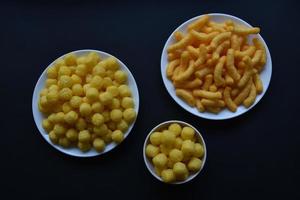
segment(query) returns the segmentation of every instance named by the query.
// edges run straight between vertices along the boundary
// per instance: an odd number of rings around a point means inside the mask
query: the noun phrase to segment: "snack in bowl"
[[[145,162],[148,168],[153,175],[160,180],[166,183],[172,183],[177,184],[189,181],[197,175],[203,167],[206,157],[206,148],[203,139],[198,131],[188,124],[180,121],[170,121],[160,124],[151,131],[146,139],[144,146],[144,156]]]
[[[261,28],[255,27],[253,28],[245,27],[230,20],[219,23],[210,20],[210,15],[204,15],[188,25],[185,31],[175,31],[173,35],[175,42],[167,46],[168,62],[165,73],[166,77],[171,81],[175,89],[176,95],[192,107],[196,107],[199,112],[205,112],[218,113],[227,107],[231,112],[236,112],[237,108],[242,105],[248,109],[255,101],[257,95],[263,92],[263,85],[260,77],[260,73],[264,68],[267,61],[266,49],[262,41],[258,38],[254,38],[248,43],[249,35],[258,34]]]
[[[50,141],[65,148],[73,147],[77,147],[83,152],[89,151],[92,147],[98,152],[103,152],[106,146],[112,142],[117,143],[121,143],[124,138],[124,134],[136,118],[135,102],[132,95],[132,92],[128,85],[127,76],[128,74],[120,68],[118,60],[111,56],[101,59],[98,53],[92,51],[80,56],[70,53],[61,58],[57,59],[54,64],[47,69],[47,78],[45,82],[45,86],[39,93],[38,108],[45,116],[42,122],[42,126],[49,136]]]

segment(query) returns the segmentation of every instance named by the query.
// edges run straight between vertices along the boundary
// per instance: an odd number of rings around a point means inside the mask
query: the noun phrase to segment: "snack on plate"
[[[47,116],[43,121],[42,125],[46,132],[49,133],[49,137],[52,143],[57,144],[65,148],[76,146],[83,152],[90,150],[93,147],[96,151],[100,152],[104,150],[106,145],[112,142],[120,143],[124,139],[124,135],[131,123],[135,120],[136,114],[134,107],[134,101],[131,94],[131,91],[127,84],[127,73],[119,69],[118,59],[111,57],[102,60],[97,53],[92,52],[85,55],[77,57],[74,53],[67,54],[63,59],[58,59],[52,66],[47,69],[47,79],[45,84],[45,88],[41,90],[38,104],[39,110]]]
[[[203,146],[198,140],[194,129],[188,126],[183,127],[177,123],[172,123],[167,129],[158,131],[151,133],[149,140],[150,141],[147,145],[145,151],[146,155],[153,163],[156,174],[161,177],[164,182],[168,183],[176,181],[182,181],[186,179],[190,174],[199,171],[202,167],[202,159],[205,153]]]
[[[207,112],[217,113],[226,107],[232,112],[236,112],[237,109],[242,103],[247,109],[254,103],[257,95],[263,91],[263,86],[259,74],[263,69],[266,63],[266,50],[263,43],[257,38],[253,38],[249,44],[248,39],[249,34],[258,34],[261,30],[256,27],[252,28],[244,27],[229,20],[222,23],[218,23],[211,21],[209,16],[205,15],[188,25],[186,33],[178,31],[174,32],[174,37],[175,43],[168,47],[168,65],[166,71],[166,75],[172,82],[175,88],[176,95],[192,107],[196,107],[201,112],[209,111]]]

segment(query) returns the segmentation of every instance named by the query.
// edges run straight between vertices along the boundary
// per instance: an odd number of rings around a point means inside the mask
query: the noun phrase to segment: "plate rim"
[[[195,116],[205,119],[212,120],[225,120],[235,118],[240,116],[248,112],[249,111],[258,104],[265,95],[267,92],[271,82],[272,74],[272,61],[271,54],[267,45],[265,41],[261,35],[257,34],[258,38],[262,41],[266,49],[267,57],[269,58],[270,66],[270,73],[268,77],[267,85],[262,85],[264,86],[264,90],[260,98],[253,103],[249,108],[245,108],[242,112],[237,114],[233,113],[230,115],[222,118],[220,117],[216,117],[218,114],[215,115],[215,117],[210,116],[200,112],[196,113],[192,112],[191,109],[195,109],[196,108],[189,107],[189,108],[182,106],[179,102],[179,97],[174,97],[173,98],[171,90],[175,89],[172,83],[173,88],[169,89],[168,88],[166,82],[170,80],[165,77],[165,73],[163,65],[164,56],[164,52],[166,52],[167,48],[167,46],[175,32],[181,28],[182,26],[186,25],[199,18],[205,15],[214,16],[218,16],[228,18],[233,18],[238,21],[240,21],[250,27],[254,27],[244,20],[238,17],[229,14],[219,13],[208,13],[206,14],[202,14],[191,18],[185,21],[175,28],[169,36],[166,41],[164,45],[162,50],[161,55],[160,69],[163,83],[168,93],[171,97],[181,108]]]
[[[140,100],[139,96],[139,92],[138,88],[137,83],[132,73],[126,65],[117,57],[109,53],[100,50],[92,49],[78,49],[80,50],[76,50],[68,52],[60,56],[55,59],[49,64],[45,68],[39,76],[39,77],[36,82],[34,88],[32,95],[32,114],[35,125],[43,139],[58,151],[69,156],[81,158],[86,158],[100,156],[105,154],[113,150],[123,142],[128,137],[132,130],[133,129],[138,117]],[[91,52],[96,52],[98,55],[103,56],[110,56],[115,57],[118,61],[126,70],[132,78],[133,86],[135,88],[136,92],[136,99],[134,99],[136,113],[136,117],[135,119],[129,127],[127,131],[129,131],[128,132],[124,138],[124,140],[119,144],[114,144],[114,146],[110,149],[106,151],[98,152],[92,148],[91,149],[91,150],[87,152],[80,152],[80,154],[71,152],[69,148],[64,148],[56,144],[53,144],[48,137],[48,134],[45,134],[41,132],[46,131],[38,125],[38,116],[36,116],[35,111],[35,110],[39,113],[43,115],[43,113],[39,111],[38,107],[37,109],[37,104],[39,96],[38,86],[42,79],[46,73],[47,69],[52,66],[57,60],[62,58],[66,56],[67,54],[72,53],[77,54],[84,53],[88,53]],[[79,150],[77,147],[72,147],[71,149],[75,148]],[[91,152],[92,149],[93,152]]]

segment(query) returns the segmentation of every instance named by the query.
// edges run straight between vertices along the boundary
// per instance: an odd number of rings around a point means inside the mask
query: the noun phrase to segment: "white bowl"
[[[181,31],[186,33],[186,29],[188,25],[204,15],[200,15],[189,20],[185,22],[178,27],[174,31],[169,37],[163,49],[161,57],[161,73],[164,84],[168,92],[175,101],[183,108],[187,111],[197,116],[208,119],[215,120],[221,120],[236,117],[246,112],[255,106],[259,102],[266,92],[268,88],[270,82],[272,71],[272,62],[270,53],[268,47],[263,39],[260,34],[254,35],[249,36],[249,42],[252,41],[252,38],[257,37],[262,41],[266,49],[267,58],[267,62],[264,69],[260,74],[264,89],[262,93],[257,96],[255,101],[251,107],[247,108],[242,106],[238,106],[237,112],[232,112],[227,109],[223,109],[222,111],[217,114],[214,114],[209,112],[205,112],[201,113],[195,108],[190,107],[188,104],[178,97],[176,96],[174,87],[172,83],[166,76],[166,68],[168,63],[167,54],[167,47],[174,43],[173,35],[175,31]],[[243,25],[247,27],[253,27],[243,20],[232,15],[216,13],[211,13],[213,14],[208,14],[211,18],[212,21],[219,22],[223,22],[227,20],[231,20],[236,23]],[[263,26],[262,29],[263,32]]]
[[[45,81],[47,78],[46,70],[53,65],[55,61],[53,61],[43,72],[38,80],[34,89],[32,100],[32,110],[35,123],[40,133],[47,142],[56,149],[64,153],[72,156],[81,157],[91,157],[103,154],[108,152],[115,148],[118,144],[113,142],[107,145],[106,146],[103,152],[98,152],[93,148],[87,152],[82,152],[79,148],[75,147],[69,148],[64,148],[58,145],[53,144],[50,140],[47,133],[42,126],[42,121],[46,116],[39,111],[38,106],[39,93],[44,87]],[[128,74],[128,84],[131,90],[135,105],[135,110],[138,115],[139,107],[139,95],[137,85],[135,80],[133,76],[129,70],[124,63],[117,59],[120,65],[120,69],[124,71]],[[106,58],[113,55],[101,51],[88,49],[84,50],[80,50],[71,52],[78,56],[84,55],[90,52],[94,52],[100,55],[101,58]],[[128,136],[132,129],[135,123],[135,120],[129,127],[124,136],[124,140]],[[63,58],[66,54],[62,56],[59,58]]]
[[[155,173],[155,171],[154,167],[152,163],[146,155],[145,150],[148,143],[149,145],[150,141],[150,136],[153,132],[163,130],[161,129],[166,129],[169,125],[173,123],[177,123],[182,126],[187,126],[192,128],[195,130],[196,136],[199,142],[200,142],[202,146],[203,144],[204,154],[201,160],[202,160],[202,165],[200,169],[196,172],[192,173],[193,172],[188,172],[190,173],[187,179],[180,181],[171,182],[170,184],[181,184],[186,183],[190,181],[196,177],[202,170],[205,164],[207,155],[206,145],[203,138],[201,134],[196,128],[189,124],[185,122],[177,120],[171,120],[159,124],[152,129],[147,136],[144,143],[143,148],[143,157],[147,168],[152,175],[157,179],[162,182],[163,182],[162,178]]]

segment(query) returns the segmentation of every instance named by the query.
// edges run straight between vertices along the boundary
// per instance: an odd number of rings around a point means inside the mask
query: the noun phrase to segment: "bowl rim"
[[[53,148],[62,153],[69,156],[81,158],[86,158],[100,156],[109,152],[113,150],[123,142],[129,135],[132,131],[136,122],[138,116],[139,110],[140,99],[139,96],[139,92],[138,88],[137,83],[132,73],[129,69],[120,59],[113,55],[109,53],[102,51],[94,49],[78,49],[80,50],[76,50],[68,52],[56,58],[43,70],[35,84],[34,89],[32,95],[32,114],[35,125],[38,130],[38,131],[45,141],[50,144]],[[124,133],[124,139],[121,143],[117,144],[113,144],[115,145],[110,149],[106,151],[98,152],[92,148],[93,149],[90,149],[94,151],[92,154],[86,154],[91,151],[85,152],[81,152],[80,150],[80,154],[70,152],[70,149],[64,148],[56,144],[54,144],[49,140],[45,138],[49,136],[44,134],[38,124],[38,118],[36,113],[35,115],[35,110],[43,115],[44,114],[40,112],[38,108],[35,108],[38,101],[39,95],[38,86],[41,81],[41,80],[46,73],[47,69],[52,66],[57,60],[62,58],[66,56],[66,55],[70,53],[79,54],[83,53],[87,53],[91,52],[96,52],[98,55],[103,56],[111,56],[116,58],[122,67],[123,68],[124,67],[128,73],[128,77],[132,77],[133,87],[135,88],[136,92],[136,98],[132,97],[134,100],[135,105],[134,109],[136,110],[136,117],[126,132],[126,136]],[[113,143],[112,141],[110,144]]]
[[[190,124],[186,122],[179,120],[169,120],[158,124],[153,128],[151,130],[147,135],[144,142],[143,147],[143,157],[146,167],[151,174],[158,180],[166,184],[171,184],[176,185],[183,184],[189,182],[199,175],[201,171],[203,171],[204,166],[205,166],[207,155],[207,151],[206,144],[202,135],[200,131]],[[158,129],[163,126],[172,124],[173,123],[177,123],[181,125],[187,126],[193,128],[199,137],[201,141],[204,150],[204,154],[202,159],[202,164],[200,170],[188,176],[188,178],[182,181],[178,181],[167,183],[163,181],[161,177],[160,177],[151,169],[149,165],[153,165],[149,159],[147,158],[145,150],[147,145],[148,143],[149,145],[149,139],[151,134]]]
[[[199,112],[197,113],[192,112],[190,109],[194,109],[191,107],[188,108],[183,106],[179,103],[179,97],[173,97],[167,86],[166,82],[168,78],[165,77],[165,73],[163,65],[164,57],[164,52],[166,52],[168,44],[175,32],[181,28],[182,27],[203,16],[206,15],[213,16],[211,17],[218,16],[228,18],[232,18],[239,22],[243,23],[249,27],[253,27],[253,26],[249,24],[249,23],[242,19],[233,15],[221,13],[205,13],[207,14],[202,14],[191,18],[185,21],[175,28],[171,34],[169,36],[166,41],[164,45],[161,53],[160,68],[162,79],[162,81],[168,93],[171,97],[181,108],[195,116],[205,119],[210,120],[226,120],[238,117],[248,112],[249,111],[258,104],[265,95],[267,92],[271,82],[272,74],[272,59],[270,51],[265,41],[261,35],[260,34],[256,34],[259,39],[261,40],[265,47],[268,60],[270,64],[270,72],[267,83],[268,84],[264,85],[264,89],[262,93],[260,94],[261,96],[249,107],[237,114],[233,113],[231,115],[221,118],[213,117]]]

